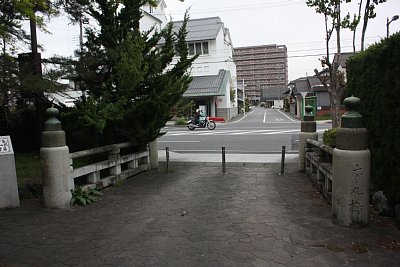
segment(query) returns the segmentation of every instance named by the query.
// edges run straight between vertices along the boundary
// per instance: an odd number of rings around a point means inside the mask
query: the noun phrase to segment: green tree
[[[321,82],[328,91],[330,98],[330,109],[332,116],[332,127],[337,128],[340,123],[340,101],[344,94],[344,75],[338,71],[340,59],[341,59],[341,31],[342,27],[341,8],[342,2],[350,2],[350,0],[307,0],[306,4],[310,7],[314,7],[317,13],[323,14],[325,19],[326,47],[326,56],[321,61],[323,67],[327,67],[329,71],[329,77],[321,76],[318,70],[316,68],[314,71]],[[330,62],[330,42],[332,35],[335,31],[336,35],[336,43],[338,60],[334,62]]]
[[[314,71],[321,82],[328,91],[330,96],[330,108],[332,116],[332,127],[337,128],[340,124],[340,104],[345,95],[345,80],[344,73],[338,70],[339,68],[342,56],[341,45],[341,35],[342,29],[350,29],[353,33],[353,49],[355,52],[355,39],[356,31],[361,19],[361,11],[363,0],[359,0],[358,4],[359,4],[358,14],[351,15],[349,12],[343,16],[344,11],[341,9],[344,4],[352,2],[352,0],[307,0],[307,6],[315,8],[315,11],[320,14],[324,15],[325,30],[326,38],[325,36],[326,54],[321,61],[323,68],[327,67],[329,71],[329,75],[328,77],[320,75],[319,71],[316,68]],[[375,17],[376,15],[374,11],[376,5],[388,1],[386,0],[366,0],[364,8],[363,23],[361,42],[361,50],[364,50],[364,39],[367,26],[368,20]],[[331,63],[330,56],[330,42],[333,34],[336,36],[336,60]]]
[[[139,21],[142,16],[141,7],[145,4],[156,5],[155,1],[143,0],[96,0],[87,3],[82,7],[92,19],[98,23],[100,29],[90,28],[86,30],[87,40],[80,54],[80,61],[76,69],[78,80],[83,88],[89,93],[78,106],[79,117],[87,126],[106,136],[112,136],[113,140],[108,140],[104,142],[114,142],[119,138],[143,144],[157,138],[161,129],[170,117],[170,110],[179,101],[191,82],[191,78],[187,71],[196,57],[189,58],[185,39],[187,34],[186,30],[187,14],[183,26],[176,35],[173,31],[173,24],[169,23],[164,29],[159,32],[155,29],[142,33],[139,29]],[[179,60],[170,68],[175,52],[179,55]]]

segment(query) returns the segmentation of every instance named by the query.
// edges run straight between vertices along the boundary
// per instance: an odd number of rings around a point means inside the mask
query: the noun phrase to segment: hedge
[[[368,130],[368,140],[372,158],[371,173],[371,178],[374,190],[383,190],[392,204],[400,203],[400,166],[399,162],[400,150],[400,32],[368,48],[366,51],[359,53],[352,57],[347,62],[347,89],[348,95],[354,95],[361,99],[360,113],[364,116],[363,121],[365,126]]]

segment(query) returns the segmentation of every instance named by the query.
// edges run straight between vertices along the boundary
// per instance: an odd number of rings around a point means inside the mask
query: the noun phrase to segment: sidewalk
[[[169,151],[169,159],[172,164],[199,164],[211,166],[221,166],[222,162],[222,152],[210,153],[178,153]],[[259,166],[271,163],[280,163],[281,161],[282,155],[278,153],[270,154],[263,153],[255,154],[243,154],[233,153],[235,154],[226,153],[225,158],[226,164],[235,166],[240,165],[259,165]],[[294,154],[285,154],[285,163],[298,163],[298,153]],[[166,150],[159,150],[158,153],[160,162],[166,162]]]
[[[73,207],[67,210],[44,209],[38,202],[22,201],[22,208],[0,211],[0,266],[180,266],[392,266],[399,266],[400,253],[386,245],[400,240],[399,231],[390,226],[379,224],[374,219],[368,227],[361,229],[350,229],[332,225],[330,208],[303,174],[299,173],[296,163],[287,164],[285,174],[279,176],[280,164],[269,163],[250,166],[238,164],[227,167],[226,174],[222,174],[221,167],[202,167],[198,165],[173,165],[169,173],[154,171],[138,175],[127,180],[123,185],[106,188],[102,200],[86,207]]]

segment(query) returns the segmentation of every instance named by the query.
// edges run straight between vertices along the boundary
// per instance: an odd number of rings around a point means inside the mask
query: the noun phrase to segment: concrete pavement
[[[130,178],[121,185],[105,188],[102,200],[86,207],[72,207],[66,210],[45,209],[40,203],[33,201],[22,201],[22,208],[0,211],[0,266],[294,266],[399,266],[400,254],[395,245],[400,239],[399,231],[374,219],[366,229],[349,229],[331,224],[330,208],[304,175],[298,172],[297,163],[288,163],[284,175],[278,175],[280,164],[273,163],[249,165],[231,162],[227,169],[227,173],[223,174],[220,166],[213,167],[200,164],[187,164],[183,161],[171,162],[171,171],[167,174],[161,165],[161,172],[153,171]]]
[[[172,163],[191,164],[196,164],[200,163],[214,166],[222,164],[222,149],[221,152],[207,153],[201,152],[197,153],[193,153],[184,152],[180,153],[169,151],[169,159]],[[256,164],[279,163],[281,162],[282,155],[278,153],[274,154],[258,153],[259,154],[231,153],[225,153],[225,159],[226,163],[230,165]],[[294,163],[298,162],[298,154],[285,154],[285,163]],[[159,161],[166,162],[166,150],[159,150],[158,153],[159,157]]]

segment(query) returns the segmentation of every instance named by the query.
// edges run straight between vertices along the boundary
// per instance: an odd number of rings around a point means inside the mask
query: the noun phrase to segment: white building
[[[167,19],[165,15],[165,11],[166,5],[164,0],[159,0],[157,6],[158,7],[153,7],[148,4],[147,4],[142,7],[143,15],[142,13],[143,16],[140,21],[140,30],[143,31],[147,31],[153,27],[155,27],[155,29],[159,31],[166,25],[167,21]]]
[[[206,18],[189,20],[187,24],[187,40],[189,51],[189,55],[199,54],[199,57],[194,61],[190,70],[193,80],[188,89],[183,96],[184,98],[194,100],[196,106],[203,110],[208,115],[214,117],[223,117],[227,121],[238,114],[238,97],[236,77],[236,66],[233,60],[233,46],[229,30],[225,28],[223,23],[219,17]],[[164,0],[158,0],[158,7],[152,7],[147,4],[142,7],[143,16],[140,22],[140,30],[147,31],[153,27],[160,31],[166,25],[167,21],[165,14],[166,5]],[[176,21],[174,24],[174,31],[177,32],[182,25],[183,21]],[[175,64],[179,58],[175,57],[171,65]]]
[[[199,57],[192,64],[191,72],[193,80],[187,91],[184,93],[183,97],[189,99],[193,99],[197,105],[210,116],[224,117],[227,121],[238,114],[236,71],[236,66],[233,60],[233,47],[231,37],[228,29],[224,27],[223,23],[219,17],[206,18],[189,20],[187,24],[187,40],[189,51],[189,55],[199,54]],[[174,24],[174,31],[178,31],[184,21],[176,21]],[[178,56],[173,63],[174,64],[178,58]]]

